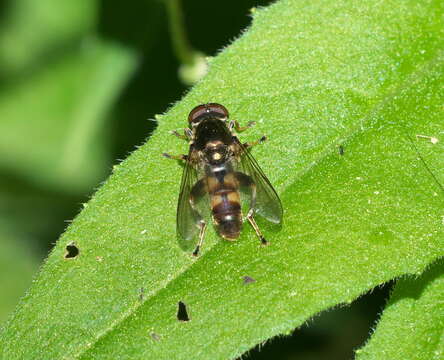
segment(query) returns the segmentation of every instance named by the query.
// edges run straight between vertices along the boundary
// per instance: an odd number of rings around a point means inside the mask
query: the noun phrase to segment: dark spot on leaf
[[[139,300],[142,301],[144,300],[145,296],[145,291],[144,287],[141,287],[139,290]]]
[[[249,276],[244,276],[243,278],[243,282],[245,285],[256,282],[257,281],[253,278]]]
[[[159,342],[161,338],[162,337],[154,332],[152,332],[151,331],[150,336],[153,340],[157,342],[158,340]]]
[[[66,252],[64,258],[67,259],[72,259],[76,258],[79,254],[79,249],[73,241],[66,246]]]
[[[177,318],[180,322],[181,321],[185,322],[190,320],[187,310],[186,304],[184,302],[180,301],[179,300],[178,307]]]
[[[341,145],[339,145],[338,149],[339,155],[342,155],[340,156],[344,155],[344,147]]]

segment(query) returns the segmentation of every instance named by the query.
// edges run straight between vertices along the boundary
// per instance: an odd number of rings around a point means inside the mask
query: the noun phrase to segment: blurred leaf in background
[[[110,128],[105,126],[105,117],[116,96],[134,69],[134,57],[126,49],[90,38],[76,51],[68,53],[58,61],[17,83],[9,86],[0,93],[0,151],[3,155],[0,159],[0,168],[18,174],[41,186],[73,193],[80,193],[89,189],[101,179],[105,174],[109,153],[106,149],[109,145]]]
[[[69,1],[47,0],[16,0],[3,3],[0,26],[0,215],[1,222],[0,261],[0,320],[4,319],[28,284],[49,243],[54,243],[57,235],[66,226],[59,214],[73,213],[72,207],[79,208],[79,199],[86,194],[106,176],[111,161],[110,142],[111,128],[108,115],[118,96],[134,72],[137,60],[134,51],[109,41],[101,40],[97,33],[99,2],[89,0]]]
[[[8,0],[3,6],[2,21],[0,25],[0,78],[12,78],[16,76],[23,76],[23,72],[28,73],[30,68],[45,67],[49,57],[58,55],[81,41],[83,37],[93,32],[96,26],[98,5],[97,1],[91,0],[63,1],[51,0]]]
[[[38,268],[39,260],[32,248],[29,245],[29,241],[24,241],[22,234],[12,229],[8,229],[8,225],[3,221],[0,220],[0,274],[3,274],[0,278],[0,323],[4,321],[16,304],[17,300],[17,296],[23,294],[31,282],[31,278]]]

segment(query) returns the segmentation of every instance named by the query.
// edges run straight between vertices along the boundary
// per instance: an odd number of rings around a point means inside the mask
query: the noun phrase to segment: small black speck
[[[139,290],[139,300],[142,301],[144,300],[145,296],[145,291],[144,287],[141,287]]]
[[[344,147],[341,145],[339,145],[338,149],[339,155],[343,156],[344,154]]]
[[[256,282],[257,281],[253,278],[249,276],[244,276],[243,279],[244,286],[245,285]]]
[[[180,321],[185,322],[190,321],[189,314],[188,316],[187,308],[185,303],[181,301],[179,301],[178,304],[177,319]]]

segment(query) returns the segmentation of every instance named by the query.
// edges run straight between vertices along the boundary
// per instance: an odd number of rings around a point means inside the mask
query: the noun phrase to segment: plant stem
[[[194,51],[188,41],[185,28],[180,0],[165,0],[166,7],[169,20],[169,25],[171,36],[173,49],[178,59],[181,63],[189,65],[193,64],[194,60]]]

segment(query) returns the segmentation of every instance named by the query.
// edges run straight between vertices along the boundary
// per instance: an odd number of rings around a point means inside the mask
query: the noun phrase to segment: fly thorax
[[[220,142],[208,142],[203,152],[207,162],[211,165],[217,165],[223,163],[227,161],[228,149],[228,147],[224,144]]]

